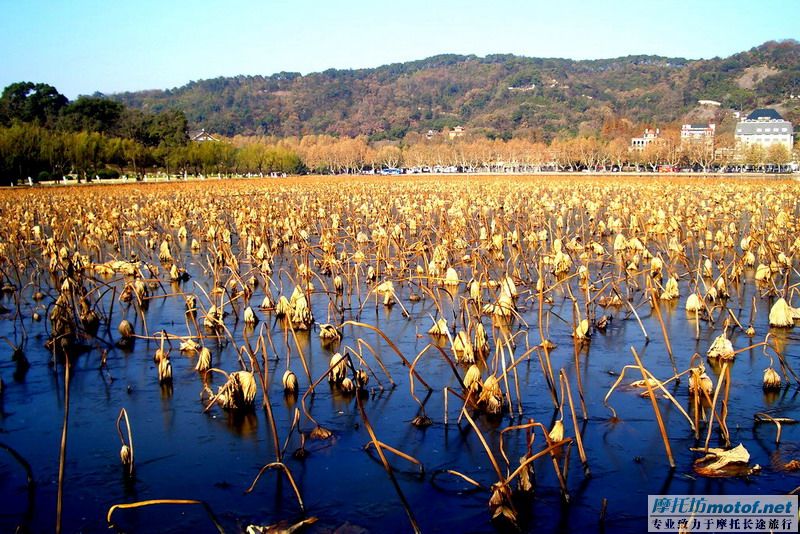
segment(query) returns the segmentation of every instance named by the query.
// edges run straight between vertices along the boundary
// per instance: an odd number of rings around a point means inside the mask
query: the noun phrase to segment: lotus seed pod
[[[427,333],[431,335],[440,336],[446,336],[449,330],[447,322],[444,318],[440,318],[428,331]]]
[[[329,377],[329,381],[333,383],[341,383],[346,376],[347,364],[345,358],[338,352],[331,357],[329,365],[330,369]]]
[[[706,373],[703,366],[701,364],[700,366],[691,370],[689,378],[689,384],[688,386],[690,394],[699,394],[703,392],[708,396],[710,396],[713,390],[713,383],[710,377]]]
[[[588,339],[589,323],[587,319],[582,319],[575,329],[573,333],[573,337],[578,340]]]
[[[168,351],[160,348],[155,351],[153,359],[154,363],[159,364],[162,360],[167,359],[168,359]]]
[[[481,372],[477,365],[472,364],[468,369],[464,376],[464,386],[470,391],[477,392],[482,388],[481,379]]]
[[[120,452],[120,457],[122,465],[127,468],[131,465],[131,460],[132,460],[130,447],[127,445],[122,445]]]
[[[444,284],[448,286],[459,286],[459,279],[457,271],[453,267],[449,267],[446,272]]]
[[[794,319],[798,315],[797,311],[790,306],[785,299],[780,297],[773,305],[769,313],[769,325],[775,327],[790,327],[794,325]]]
[[[160,261],[164,263],[173,261],[173,257],[172,257],[170,249],[169,242],[165,240],[161,242],[159,253],[159,257]]]
[[[470,298],[475,301],[480,303],[481,297],[481,292],[480,283],[474,279],[469,285],[470,293]]]
[[[292,312],[292,307],[289,301],[285,296],[281,295],[275,308],[275,312],[277,317],[282,317]]]
[[[781,385],[781,378],[779,374],[771,366],[765,369],[763,377],[763,390],[775,390],[780,389]]]
[[[678,282],[674,276],[670,276],[665,284],[664,289],[660,297],[661,300],[674,300],[680,296]]]
[[[368,383],[369,377],[367,373],[362,369],[358,369],[355,373],[355,381],[359,389],[364,389]]]
[[[710,358],[720,358],[724,360],[732,359],[736,356],[731,342],[724,333],[723,333],[714,340],[706,355]]]
[[[693,312],[699,311],[702,307],[702,302],[700,298],[696,293],[692,293],[687,299],[685,306],[686,311]]]
[[[148,291],[146,286],[142,280],[137,279],[133,285],[133,290],[139,302],[143,301],[148,295]]]
[[[284,373],[282,379],[283,388],[285,393],[296,393],[298,390],[298,380],[294,372],[287,369]]]
[[[355,390],[355,386],[353,382],[349,377],[345,377],[339,385],[343,393],[351,393]]]
[[[243,316],[243,320],[245,324],[252,325],[256,324],[259,321],[253,310],[249,305],[245,310]]]
[[[133,336],[135,332],[132,324],[128,320],[124,319],[120,323],[118,327],[118,331],[123,338],[129,338]]]
[[[564,425],[561,420],[557,420],[554,424],[550,432],[549,433],[549,437],[551,441],[557,442],[563,440],[564,436]]]
[[[275,305],[270,295],[266,294],[265,295],[259,307],[260,309],[264,310],[268,310],[272,309],[276,306]]]
[[[163,357],[158,363],[158,374],[159,382],[163,384],[168,383],[172,381],[172,368],[171,363],[167,357]]]
[[[212,355],[210,350],[206,347],[202,347],[199,352],[197,363],[194,369],[199,372],[204,372],[208,371],[211,367],[212,359]]]

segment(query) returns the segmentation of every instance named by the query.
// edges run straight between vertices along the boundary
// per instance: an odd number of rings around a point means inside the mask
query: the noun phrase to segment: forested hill
[[[417,61],[356,70],[331,70],[305,75],[284,72],[268,76],[240,76],[194,81],[176,89],[133,92],[110,95],[128,106],[153,112],[175,109],[185,113],[190,126],[225,135],[252,134],[288,136],[324,133],[345,136],[367,135],[373,139],[400,138],[410,132],[422,132],[460,125],[493,137],[525,136],[546,141],[558,134],[598,133],[610,117],[641,123],[672,123],[690,115],[700,99],[718,100],[724,107],[747,110],[765,106],[775,107],[796,124],[800,116],[800,43],[794,40],[767,43],[730,57],[698,60],[652,56],[633,56],[601,60],[575,60],[497,55],[485,56],[441,55]]]

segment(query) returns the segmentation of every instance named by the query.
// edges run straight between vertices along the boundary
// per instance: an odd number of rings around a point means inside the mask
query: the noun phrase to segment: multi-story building
[[[449,139],[453,139],[457,137],[463,137],[465,133],[465,131],[464,127],[459,125],[460,126],[456,126],[451,130],[449,132]]]
[[[656,140],[660,136],[660,131],[658,128],[654,129],[646,128],[642,137],[631,138],[631,150],[640,151],[644,150],[645,147]]]
[[[793,125],[787,121],[774,109],[763,108],[755,110],[737,124],[735,132],[735,139],[737,147],[742,150],[749,146],[758,144],[766,148],[777,144],[785,147],[790,155],[792,151],[794,142]]]
[[[688,146],[703,146],[711,148],[714,144],[715,128],[715,124],[683,124],[680,132],[681,140],[681,146],[685,148]]]

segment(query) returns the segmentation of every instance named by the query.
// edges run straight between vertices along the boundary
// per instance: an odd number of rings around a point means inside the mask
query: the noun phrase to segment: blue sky
[[[579,1],[365,0],[233,0],[229,1],[183,0],[0,0],[0,88],[17,81],[47,82],[72,99],[81,94],[176,87],[193,80],[241,74],[270,74],[284,70],[306,73],[333,68],[360,68],[424,58],[441,53],[477,54],[506,53],[538,57],[605,58],[636,54],[654,54],[692,58],[724,57],[774,39],[799,38],[800,0],[699,0]]]

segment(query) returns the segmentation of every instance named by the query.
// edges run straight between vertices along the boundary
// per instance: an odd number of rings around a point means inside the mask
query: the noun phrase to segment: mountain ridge
[[[577,60],[558,58],[534,58],[510,54],[469,55],[441,54],[418,60],[357,69],[330,69],[305,75],[287,71],[266,75],[240,75],[193,81],[173,89],[124,92],[105,96],[137,109],[152,111],[179,110],[185,114],[190,126],[225,135],[264,135],[280,137],[320,134],[355,137],[363,134],[371,139],[402,139],[405,135],[460,126],[496,138],[524,137],[547,141],[555,137],[600,132],[609,121],[625,120],[632,124],[673,124],[694,113],[698,99],[717,100],[723,107],[741,110],[767,106],[777,107],[791,122],[800,119],[800,44],[795,40],[771,41],[728,57],[695,60],[644,54],[605,59]]]

